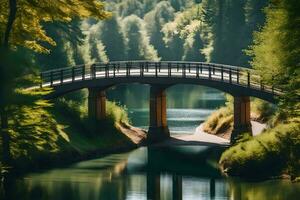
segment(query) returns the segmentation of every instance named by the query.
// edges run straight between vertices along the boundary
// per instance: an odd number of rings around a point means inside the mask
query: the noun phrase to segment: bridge
[[[106,116],[106,90],[111,87],[119,84],[132,83],[150,84],[150,124],[147,137],[150,141],[157,141],[163,139],[168,138],[170,135],[167,123],[166,100],[166,89],[171,86],[178,84],[189,84],[200,85],[214,88],[234,96],[234,128],[231,139],[234,140],[238,134],[251,128],[250,117],[250,97],[255,97],[272,103],[276,103],[276,97],[281,95],[282,91],[271,85],[264,84],[254,70],[246,68],[219,64],[198,62],[152,61],[120,61],[118,62],[98,63],[58,69],[46,71],[41,73],[41,83],[40,87],[51,87],[55,90],[46,98],[50,99],[58,97],[67,93],[85,88],[89,89],[88,106],[88,114],[90,119],[103,120]]]

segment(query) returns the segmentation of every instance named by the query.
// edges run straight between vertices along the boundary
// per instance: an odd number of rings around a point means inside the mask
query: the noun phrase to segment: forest
[[[269,103],[252,100],[253,105],[263,117],[259,118],[269,126],[261,136],[251,137],[247,133],[223,153],[219,161],[219,168],[228,175],[246,177],[255,175],[268,178],[287,174],[294,181],[300,176],[300,89],[300,2],[296,0],[144,0],[109,0],[103,1],[91,0],[83,1],[79,0],[55,1],[0,0],[0,76],[1,160],[0,165],[4,174],[12,168],[27,171],[44,167],[50,159],[54,165],[64,158],[70,162],[81,160],[99,149],[111,148],[117,143],[120,147],[137,148],[136,144],[118,133],[130,125],[126,108],[114,102],[109,102],[108,109],[109,120],[97,125],[87,119],[87,90],[66,95],[54,101],[45,101],[41,97],[52,90],[38,90],[30,91],[25,89],[40,84],[39,75],[42,71],[74,66],[87,63],[134,60],[169,61],[192,61],[224,64],[254,69],[265,83],[272,84],[284,91],[284,95],[279,97],[278,104],[270,106]],[[232,107],[228,106],[233,101],[229,99],[225,106],[214,112],[205,122],[207,131],[213,134],[233,126]],[[103,131],[114,132],[113,136],[106,134],[103,139],[94,133]],[[88,132],[87,136],[78,132]]]

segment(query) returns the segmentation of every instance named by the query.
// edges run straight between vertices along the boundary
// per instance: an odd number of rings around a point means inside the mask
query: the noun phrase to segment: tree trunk
[[[16,0],[9,0],[9,13],[8,20],[7,22],[5,31],[3,44],[4,48],[9,49],[9,40],[10,34],[12,30],[13,24],[15,20],[16,16],[17,8],[17,4]]]
[[[10,162],[11,157],[10,154],[10,138],[8,130],[8,123],[7,110],[6,112],[5,108],[1,108],[0,112],[1,118],[1,127],[2,145],[2,159],[4,164],[9,164]]]
[[[6,95],[5,93],[4,84],[1,84],[0,89],[0,95],[1,99],[0,106],[0,114],[1,122],[0,131],[2,139],[2,149],[3,163],[8,165],[11,159],[10,154],[10,138],[8,130],[8,114],[6,108],[8,103],[6,99],[5,100]],[[9,51],[9,39],[13,26],[13,24],[16,18],[17,8],[17,1],[15,0],[9,0],[9,14],[8,18],[4,35],[4,40],[2,46],[4,51]],[[9,66],[0,65],[1,68],[2,66],[1,72],[5,72],[4,68]],[[2,73],[0,75],[2,80],[4,75],[6,74]]]

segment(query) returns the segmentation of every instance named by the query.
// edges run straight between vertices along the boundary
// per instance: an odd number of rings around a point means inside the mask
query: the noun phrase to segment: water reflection
[[[287,181],[274,180],[258,183],[244,182],[239,180],[225,179],[219,174],[218,170],[214,166],[213,158],[217,156],[218,152],[208,147],[192,147],[190,151],[182,148],[142,148],[132,152],[123,154],[117,154],[98,159],[78,163],[67,168],[51,170],[46,172],[31,174],[21,179],[14,180],[12,179],[7,180],[1,185],[0,194],[0,199],[9,200],[78,200],[89,200],[102,199],[106,200],[141,199],[186,199],[190,200],[197,199],[206,199],[217,200],[221,199],[242,200],[254,200],[277,199],[285,200],[296,199],[300,191],[300,183],[292,184]]]

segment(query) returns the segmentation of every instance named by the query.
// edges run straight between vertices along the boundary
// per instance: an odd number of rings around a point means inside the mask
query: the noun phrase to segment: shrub
[[[291,122],[278,125],[275,127],[266,131],[262,134],[256,137],[254,137],[248,140],[240,141],[234,146],[230,148],[223,153],[219,162],[221,169],[226,173],[234,176],[236,175],[246,177],[262,177],[280,174],[283,170],[294,171],[299,166],[291,166],[291,163],[296,163],[299,161],[300,151],[300,123],[296,122]]]

